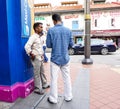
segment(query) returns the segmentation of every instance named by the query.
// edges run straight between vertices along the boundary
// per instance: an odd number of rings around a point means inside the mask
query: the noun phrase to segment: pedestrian
[[[47,79],[44,73],[43,57],[43,47],[42,49],[43,45],[41,39],[41,37],[43,29],[43,24],[38,22],[36,23],[34,23],[33,28],[35,32],[34,34],[29,37],[29,39],[25,45],[25,50],[28,55],[29,57],[30,55],[31,62],[33,66],[34,72],[34,83],[35,89],[34,87],[34,92],[38,94],[42,94],[40,95],[44,94],[44,90],[43,89],[51,87],[49,86],[51,85],[47,84]]]
[[[48,57],[46,55],[46,34],[43,34],[42,37],[43,45],[44,57],[44,62],[48,62]]]
[[[67,28],[62,25],[62,21],[60,15],[56,14],[54,14],[53,13],[52,18],[54,25],[54,27],[53,27],[48,30],[46,42],[48,48],[52,48],[51,57],[50,69],[51,73],[51,82],[50,93],[47,100],[48,100],[49,103],[53,104],[58,102],[58,97],[57,84],[58,74],[61,70],[64,83],[64,98],[67,102],[71,101],[73,97],[72,92],[71,82],[69,61],[70,59],[68,53],[68,48],[73,46],[73,40],[71,31]]]

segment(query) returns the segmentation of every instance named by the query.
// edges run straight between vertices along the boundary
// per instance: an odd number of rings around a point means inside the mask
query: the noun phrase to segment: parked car
[[[117,47],[114,42],[110,42],[105,40],[99,39],[91,39],[91,53],[99,53],[103,55],[106,55],[110,52],[115,52],[117,49]],[[84,41],[80,42],[82,43],[76,44],[71,48],[69,50],[69,54],[72,55],[77,54],[84,53]]]

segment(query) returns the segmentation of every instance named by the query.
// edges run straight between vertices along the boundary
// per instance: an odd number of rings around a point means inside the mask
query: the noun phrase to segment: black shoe
[[[34,93],[42,95],[46,92],[42,89],[43,90],[34,90]]]
[[[49,96],[47,100],[50,104],[57,104],[55,103],[51,101],[50,102]]]
[[[70,100],[66,100],[64,101],[69,102],[73,100],[71,99]]]
[[[41,87],[44,89],[46,89],[50,87],[50,85],[48,84],[46,84]]]

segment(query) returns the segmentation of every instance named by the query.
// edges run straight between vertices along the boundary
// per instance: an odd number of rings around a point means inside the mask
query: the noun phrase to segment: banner
[[[24,37],[29,37],[33,31],[32,26],[34,22],[34,9],[33,11],[34,7],[34,1],[32,0],[21,0],[21,20],[22,30],[21,28],[22,32],[21,30],[21,36]]]

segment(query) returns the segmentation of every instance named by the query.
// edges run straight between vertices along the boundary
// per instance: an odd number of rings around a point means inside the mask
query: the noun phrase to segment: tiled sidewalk
[[[111,69],[113,68],[109,67],[111,66],[98,64],[88,65],[81,65],[81,63],[71,63],[71,71],[72,83],[74,83],[74,81],[80,71],[80,69],[85,68],[90,70],[90,109],[120,109],[120,73],[119,73],[114,70]],[[63,92],[63,83],[60,81],[62,81],[61,79],[61,75],[58,82],[59,93]]]
[[[77,77],[81,75],[79,75],[82,69],[84,73],[84,71],[89,71],[90,79],[89,88],[90,96],[90,107],[88,108],[78,108],[81,109],[120,109],[120,73],[119,73],[115,70],[113,70],[110,66],[106,65],[97,64],[89,65],[83,65],[80,63],[71,63],[71,76],[72,84],[74,84],[76,80]],[[63,83],[62,78],[60,73],[59,72],[58,84],[58,88],[59,94],[62,94],[63,92]],[[50,82],[50,63],[48,62],[49,63],[45,63],[45,69],[46,75],[48,79],[48,82]],[[76,91],[78,94],[78,96],[82,96],[82,93],[84,96],[84,91],[79,92],[79,93]],[[35,96],[36,96],[35,98],[36,100],[37,96],[33,94],[30,95]],[[80,77],[79,77],[79,79],[84,79]],[[49,89],[45,91],[49,92]],[[41,109],[39,107],[35,109]],[[76,101],[77,103],[81,101]],[[22,107],[22,103],[17,103],[20,104],[21,104]],[[79,90],[79,87],[75,88],[77,89],[78,88]],[[72,106],[71,109],[73,109]],[[27,98],[29,98],[28,96]],[[48,107],[47,109],[49,109]],[[64,109],[66,109],[65,107]],[[75,104],[75,101],[74,102]]]
[[[79,63],[72,63],[70,64],[71,72],[71,78],[73,87],[73,91],[74,99],[69,104],[69,106],[68,106],[68,103],[64,101],[64,99],[62,95],[63,93],[63,81],[60,73],[59,72],[58,83],[59,99],[58,103],[54,105],[49,104],[47,101],[48,93],[49,93],[49,89],[46,90],[47,93],[42,100],[40,98],[42,97],[33,93],[29,96],[22,100],[18,102],[13,106],[9,109],[20,109],[22,108],[29,109],[27,108],[32,109],[68,109],[68,108],[69,107],[69,108],[70,109],[90,109],[88,108],[89,106],[89,90],[85,90],[88,89],[89,89],[89,76],[87,76],[88,72],[87,73],[83,70],[85,69],[81,70],[81,74],[80,72],[81,64]],[[49,83],[50,81],[50,63],[45,63],[45,71],[48,81]]]
[[[90,109],[120,109],[120,74],[111,69],[111,67],[106,65],[101,65],[97,64],[99,65],[92,65],[94,66],[90,67],[90,72],[91,74],[90,79],[91,77],[90,86]]]

